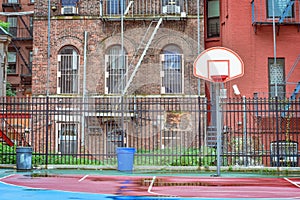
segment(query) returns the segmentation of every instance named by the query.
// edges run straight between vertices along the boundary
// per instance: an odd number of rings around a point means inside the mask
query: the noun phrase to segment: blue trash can
[[[118,168],[119,171],[127,171],[129,172],[133,170],[134,157],[135,149],[136,148],[124,147],[117,147],[116,152],[117,152]]]
[[[16,150],[16,158],[17,170],[31,170],[32,168],[32,147],[17,147]]]

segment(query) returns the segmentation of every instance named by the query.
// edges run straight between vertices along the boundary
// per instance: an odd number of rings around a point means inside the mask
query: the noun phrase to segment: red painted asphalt
[[[15,185],[35,188],[59,190],[78,192],[84,192],[104,194],[119,194],[129,196],[163,196],[186,197],[221,198],[294,198],[292,199],[300,198],[300,178],[235,178],[213,177],[189,177],[161,176],[157,177],[145,176],[117,176],[83,175],[63,175],[33,176],[16,174],[0,179],[1,182]]]

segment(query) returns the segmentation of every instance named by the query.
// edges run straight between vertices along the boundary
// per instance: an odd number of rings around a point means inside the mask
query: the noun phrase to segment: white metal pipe
[[[276,48],[276,33],[275,18],[275,4],[274,0],[272,0],[272,12],[273,18],[272,16],[273,32],[273,39],[274,55],[274,64],[276,68],[277,63],[276,56],[277,56],[276,53],[277,55]],[[277,80],[276,78],[275,80],[275,96],[277,97],[278,95]]]
[[[87,44],[88,34],[86,30],[84,33],[84,57],[83,74],[83,89],[82,93],[83,111],[81,123],[81,141],[82,145],[84,144],[85,136],[85,126],[84,128],[85,123],[85,119],[86,103],[85,104],[86,98],[86,68],[87,58],[86,54],[87,50]]]

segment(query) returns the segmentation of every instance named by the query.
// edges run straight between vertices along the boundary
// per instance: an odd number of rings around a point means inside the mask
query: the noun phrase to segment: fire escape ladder
[[[14,146],[15,142],[17,142],[19,146],[20,145],[30,146],[28,142],[27,142],[25,137],[23,133],[21,133],[17,132],[13,126],[7,121],[4,119],[2,119],[2,121],[5,125],[5,127],[6,131],[0,129],[0,137],[6,144],[10,146]],[[11,140],[5,133],[5,132],[9,132],[8,131],[13,134],[13,138],[14,137],[16,141]]]
[[[296,100],[296,97],[297,95],[300,91],[300,83],[299,81],[293,93],[290,98],[292,100]]]
[[[278,22],[279,22],[280,25],[284,20],[288,14],[288,11],[291,10],[292,7],[295,1],[296,0],[289,0],[291,1],[287,2],[287,4],[280,17],[279,18]]]
[[[15,49],[17,53],[20,57],[23,62],[29,71],[31,75],[32,74],[32,70],[28,63],[26,61],[24,57],[19,49],[16,44],[15,41],[12,40],[11,43]]]
[[[130,77],[122,93],[122,97],[123,96],[126,94],[129,87],[143,60],[158,30],[162,22],[162,18],[161,18],[157,21],[152,21],[148,27],[148,28],[142,40],[133,57],[133,58],[130,63],[129,68],[134,65],[134,61],[137,56],[138,52],[142,49],[143,49],[143,51]],[[157,23],[147,43],[144,42],[147,40],[147,36],[149,32],[150,34],[150,30],[152,30],[153,23],[157,22],[155,23]]]
[[[14,142],[1,130],[0,131],[0,137],[2,140],[3,141],[8,145],[10,146],[14,146]]]
[[[298,56],[292,67],[286,77],[286,82],[287,84],[290,77],[293,73],[294,70],[298,64],[300,60],[300,55],[298,55]]]
[[[33,34],[29,27],[28,26],[28,25],[24,20],[22,17],[23,16],[18,16],[22,22],[24,26],[28,32],[31,38],[33,38]]]
[[[296,100],[297,95],[300,91],[300,83],[299,81],[294,91],[291,96],[290,95],[289,101],[285,106],[284,110],[281,115],[283,117],[287,116],[286,115],[286,112],[290,109],[291,105],[290,106],[291,102],[290,101]]]
[[[146,48],[146,43],[147,45],[146,40],[146,39],[151,37],[148,35],[152,33],[149,33],[154,23],[157,23],[157,21],[151,21],[151,22],[148,27],[140,43],[139,44],[139,45],[134,53],[130,62],[128,66],[130,66],[127,68],[131,69],[133,67],[134,63],[138,62],[137,61],[138,55],[141,50]]]

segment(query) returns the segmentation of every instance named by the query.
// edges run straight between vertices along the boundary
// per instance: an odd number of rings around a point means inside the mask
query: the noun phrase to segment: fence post
[[[279,147],[279,126],[278,119],[279,121],[278,117],[279,115],[278,111],[279,113],[278,105],[279,107],[278,96],[276,96],[275,99],[275,104],[276,120],[276,142],[277,150],[276,155],[277,153],[276,157],[277,155],[277,168],[281,167],[280,166],[280,157],[279,152],[280,154]]]
[[[121,139],[122,147],[127,147],[127,143],[124,139],[124,135],[125,137],[124,132],[124,96],[121,96]]]
[[[243,144],[244,153],[245,157],[244,162],[245,166],[248,166],[248,162],[247,147],[247,116],[246,111],[247,113],[246,108],[246,97],[244,96],[242,97],[243,103],[243,139],[244,137]]]
[[[201,149],[202,145],[201,140],[201,132],[202,134],[201,127],[201,98],[202,97],[198,96],[198,135],[199,139],[198,137],[199,141],[199,166],[201,166],[201,158],[202,154]],[[207,107],[205,109],[207,112]],[[205,103],[207,102],[205,99]],[[206,132],[206,127],[205,130]],[[205,122],[204,124],[206,124]],[[205,132],[204,134],[206,134]],[[205,138],[204,136],[203,138]]]
[[[47,168],[48,164],[48,138],[49,130],[48,132],[49,126],[49,97],[47,94],[46,99],[46,143],[45,148],[46,148],[45,152],[46,150],[45,154],[46,158],[45,159],[45,167],[47,170],[48,166]]]
[[[221,117],[222,111],[220,105],[220,83],[216,83],[215,86],[216,84],[216,119],[217,141],[217,176],[220,176],[221,156],[222,138],[221,132],[222,130],[221,125],[222,127]]]

